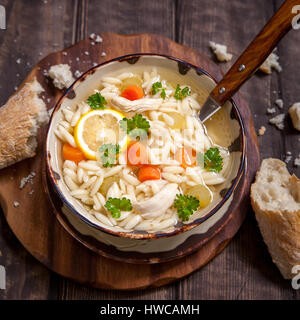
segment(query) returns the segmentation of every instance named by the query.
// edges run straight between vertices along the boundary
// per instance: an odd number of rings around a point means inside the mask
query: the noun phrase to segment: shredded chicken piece
[[[152,110],[157,110],[164,100],[160,99],[156,99],[144,98],[132,101],[122,97],[116,96],[118,97],[113,97],[111,100],[112,105],[122,111],[128,112],[132,111],[137,112],[142,112]]]
[[[133,203],[133,209],[137,212],[141,214],[145,219],[153,218],[163,214],[166,210],[172,206],[177,193],[178,193],[178,185],[174,183],[170,183],[172,184],[168,184],[161,189],[161,191],[151,198],[141,202],[137,202]]]

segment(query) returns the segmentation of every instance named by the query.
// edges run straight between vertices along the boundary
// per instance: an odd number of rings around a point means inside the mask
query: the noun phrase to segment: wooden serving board
[[[129,290],[160,286],[181,278],[200,268],[223,250],[238,230],[249,210],[249,189],[260,161],[257,140],[249,107],[240,95],[236,95],[235,101],[242,115],[245,125],[247,140],[247,155],[248,169],[241,181],[237,191],[238,195],[230,213],[211,239],[204,244],[199,250],[178,260],[157,264],[130,264],[109,259],[96,253],[84,246],[67,232],[57,219],[42,182],[43,150],[45,139],[46,127],[41,129],[38,136],[39,144],[36,157],[32,158],[0,171],[0,202],[9,225],[16,236],[28,251],[42,263],[55,272],[76,281],[100,288]],[[166,54],[177,57],[190,62],[206,70],[219,81],[222,75],[218,66],[195,50],[178,44],[166,38],[156,35],[144,34],[127,36],[110,33],[101,34],[104,42],[92,45],[90,39],[83,40],[65,50],[51,54],[38,63],[23,82],[31,81],[36,76],[46,91],[43,95],[48,109],[52,109],[62,93],[55,89],[43,74],[44,70],[48,70],[51,65],[61,63],[68,63],[74,71],[86,72],[95,63],[101,63],[115,57],[127,54],[142,52]],[[33,171],[37,175],[22,190],[19,188],[21,179],[29,175]],[[19,207],[14,207],[14,201],[20,203]]]

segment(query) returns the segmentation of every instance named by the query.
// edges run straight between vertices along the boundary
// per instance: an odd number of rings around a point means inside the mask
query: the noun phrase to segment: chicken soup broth
[[[180,223],[188,223],[202,216],[209,211],[213,198],[220,197],[219,193],[232,165],[228,147],[233,141],[228,112],[224,109],[207,122],[207,130],[197,117],[201,107],[208,95],[208,91],[200,86],[191,78],[163,68],[133,66],[103,77],[97,88],[92,88],[90,94],[78,104],[61,110],[65,118],[57,124],[55,133],[62,142],[63,172],[64,181],[71,193],[102,225],[113,227],[121,231],[142,231],[153,232],[170,231]]]

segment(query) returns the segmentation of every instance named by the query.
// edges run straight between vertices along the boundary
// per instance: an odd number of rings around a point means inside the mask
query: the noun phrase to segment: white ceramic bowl
[[[51,118],[47,134],[46,149],[47,175],[53,188],[63,203],[62,211],[69,222],[80,234],[91,237],[108,246],[112,246],[121,251],[133,251],[145,253],[170,250],[186,240],[192,235],[205,232],[216,224],[224,215],[232,200],[234,191],[243,173],[245,162],[245,134],[242,120],[239,112],[233,100],[228,101],[223,108],[223,111],[216,114],[211,121],[205,122],[209,133],[218,143],[228,147],[231,153],[231,166],[225,182],[218,187],[218,194],[214,198],[211,204],[198,214],[194,214],[191,220],[186,223],[179,222],[171,232],[165,232],[151,233],[134,231],[130,232],[119,231],[116,227],[108,227],[97,220],[72,196],[62,177],[62,160],[61,143],[54,133],[55,126],[62,118],[62,108],[75,106],[93,93],[95,88],[99,87],[101,80],[104,76],[111,75],[124,71],[147,70],[156,67],[165,79],[177,83],[187,84],[191,86],[193,91],[197,91],[200,102],[204,102],[209,93],[215,87],[215,81],[206,71],[181,60],[171,57],[154,54],[137,54],[120,57],[96,66],[88,71],[79,78],[73,84],[62,96],[56,106]]]

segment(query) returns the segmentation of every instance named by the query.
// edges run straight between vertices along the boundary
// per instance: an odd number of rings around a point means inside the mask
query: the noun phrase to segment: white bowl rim
[[[131,231],[129,232],[116,231],[97,225],[82,215],[67,199],[58,186],[57,181],[55,181],[61,178],[56,176],[58,175],[51,167],[50,162],[51,156],[48,147],[49,134],[53,116],[60,108],[63,100],[72,92],[74,85],[85,80],[85,79],[89,74],[93,74],[96,70],[112,62],[119,62],[131,60],[138,60],[140,57],[145,56],[157,57],[172,60],[190,69],[194,69],[199,75],[203,74],[207,76],[217,83],[217,81],[210,73],[203,69],[181,59],[167,55],[155,53],[135,53],[114,58],[94,66],[86,71],[78,78],[72,84],[62,95],[56,104],[53,111],[48,124],[46,136],[45,151],[44,153],[46,161],[46,173],[55,191],[64,204],[77,216],[91,227],[98,230],[111,235],[139,240],[152,239],[156,239],[164,237],[170,237],[194,228],[205,221],[218,211],[230,197],[238,185],[244,172],[245,167],[246,145],[246,137],[244,124],[240,113],[233,99],[228,99],[231,103],[237,120],[239,124],[241,135],[241,141],[242,151],[240,165],[235,178],[231,181],[231,185],[222,198],[207,214],[189,223],[177,227],[171,232],[162,232],[152,233]]]

